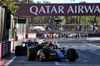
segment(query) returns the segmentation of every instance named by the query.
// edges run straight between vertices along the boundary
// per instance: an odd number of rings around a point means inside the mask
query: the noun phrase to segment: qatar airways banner
[[[73,4],[17,4],[15,5],[19,6],[19,10],[18,10],[16,15],[19,16],[86,16],[84,15],[90,16],[95,15],[99,16],[100,14],[100,3],[83,3],[85,4],[80,3],[77,3]]]

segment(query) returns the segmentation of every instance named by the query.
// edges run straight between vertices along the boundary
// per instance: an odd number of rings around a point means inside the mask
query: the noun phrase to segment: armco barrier
[[[0,60],[2,57],[2,43],[0,43]]]

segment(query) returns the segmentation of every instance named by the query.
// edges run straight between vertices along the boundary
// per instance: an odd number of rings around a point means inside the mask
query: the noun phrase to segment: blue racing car
[[[38,42],[29,40],[27,41],[22,42],[22,44],[15,47],[15,54],[16,56],[20,56],[24,54],[26,55],[27,53],[28,48],[29,49],[33,49],[34,48],[38,51],[39,50],[43,47],[42,46],[41,44],[38,44]],[[35,47],[36,47],[37,48],[35,48]]]
[[[51,42],[47,42],[46,44],[44,43],[42,44],[42,48],[37,51],[36,48],[37,50],[37,46],[33,46],[33,49],[31,46],[29,50],[28,48],[27,55],[27,59],[30,60],[35,60],[36,58],[40,61],[47,60],[51,59],[49,60],[56,60],[65,59],[69,59],[69,61],[74,61],[79,58],[79,56],[75,49],[71,48],[67,50],[69,51],[66,52],[64,47],[60,48],[57,48],[59,47]]]

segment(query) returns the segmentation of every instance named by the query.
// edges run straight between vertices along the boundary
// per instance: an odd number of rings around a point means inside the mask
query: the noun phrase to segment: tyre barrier
[[[8,41],[6,42],[0,43],[0,59],[1,59],[5,56],[10,53],[14,50],[14,40],[10,41]]]

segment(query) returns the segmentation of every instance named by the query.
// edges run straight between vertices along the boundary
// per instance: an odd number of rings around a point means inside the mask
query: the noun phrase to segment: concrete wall
[[[14,34],[13,29],[13,22],[14,24],[13,19],[14,17],[11,13],[11,20],[9,32],[9,40],[12,40],[13,38],[13,32]]]
[[[7,13],[8,11],[6,10],[9,10],[7,7],[2,4],[2,6],[0,6],[0,42],[3,42],[10,41],[8,40],[13,38],[12,34],[13,36],[13,17],[14,17],[12,13],[11,12],[10,10],[9,12],[11,17],[10,20],[10,29],[5,27],[8,25],[7,20],[7,16],[8,18]]]
[[[12,15],[10,11],[9,12],[11,16],[10,22],[9,25],[10,23],[10,28],[5,27],[8,25],[7,18],[7,10],[8,10],[10,9],[7,9],[7,7],[0,3],[0,59],[1,59],[6,55],[12,52],[14,47],[14,40],[8,40],[13,38],[12,37],[13,31],[12,33],[13,29],[13,13]],[[2,0],[0,0],[0,1],[1,1]],[[2,6],[1,7],[1,5],[2,5]]]

